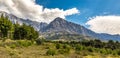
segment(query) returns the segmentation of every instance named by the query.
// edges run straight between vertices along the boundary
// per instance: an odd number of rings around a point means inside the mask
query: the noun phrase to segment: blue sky
[[[74,15],[66,17],[67,20],[72,22],[86,26],[85,24],[89,18],[97,16],[112,15],[120,15],[120,0],[36,0],[36,3],[42,5],[46,8],[57,8],[64,9],[64,10],[76,7],[78,10],[79,8],[80,14],[81,15]]]

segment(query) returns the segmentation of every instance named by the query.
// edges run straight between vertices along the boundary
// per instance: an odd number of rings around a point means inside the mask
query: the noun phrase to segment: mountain
[[[63,19],[58,17],[59,18],[57,18],[45,27],[40,30],[43,34],[46,34],[50,36],[52,34],[56,35],[57,34],[61,34],[59,35],[66,34],[77,34],[82,35],[86,37],[86,36],[89,37],[87,36],[94,38],[104,40],[115,40],[120,41],[120,35],[113,35],[102,33],[103,34],[96,33],[86,28],[85,27],[78,24],[77,24],[70,22],[67,21]]]
[[[21,24],[26,23],[24,24],[30,25],[35,28],[35,30],[39,31],[41,29],[39,28],[44,28],[42,27],[47,25],[47,23],[42,23],[44,22],[39,23],[41,22],[32,21],[28,19],[26,19],[20,18],[12,14],[9,14],[3,11],[0,11],[0,17],[3,13],[3,16],[7,17],[6,16],[10,19],[10,21],[13,23],[17,23]]]
[[[113,35],[102,33],[101,34],[97,33],[94,32],[86,28],[85,27],[78,24],[77,24],[70,22],[58,17],[59,18],[54,19],[51,23],[48,24],[43,22],[38,22],[27,19],[18,18],[17,16],[11,14],[5,13],[7,12],[0,11],[0,15],[3,14],[3,15],[8,17],[12,23],[19,23],[20,24],[25,23],[25,24],[33,26],[35,29],[35,30],[39,31],[39,33],[46,37],[49,37],[49,39],[54,38],[59,38],[57,37],[64,38],[62,37],[66,38],[71,38],[76,40],[76,38],[80,39],[79,38],[89,39],[94,38],[104,40],[115,40],[120,41],[120,35]],[[69,40],[71,39],[67,39]]]
[[[78,32],[80,33],[81,31],[78,31],[79,30],[81,29],[81,26],[80,25],[74,24],[74,23],[68,22],[65,20],[61,18],[60,18],[59,17],[57,18],[49,24],[48,26],[44,27],[42,30],[39,30],[44,33],[44,32],[63,32],[63,31],[69,33],[69,34],[78,34]],[[80,26],[80,28],[79,27],[78,28],[75,27]],[[78,32],[77,31],[78,31]]]

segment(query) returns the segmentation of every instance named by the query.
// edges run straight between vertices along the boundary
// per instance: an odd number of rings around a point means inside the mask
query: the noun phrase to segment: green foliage
[[[35,31],[33,27],[29,26],[28,26],[25,24],[24,24],[20,26],[18,25],[20,24],[16,24],[15,26],[14,37],[15,40],[18,39],[16,40],[21,39],[26,39],[30,40],[38,38],[39,35],[37,31]]]
[[[60,48],[59,47],[58,53],[63,54],[69,54],[70,53],[70,49],[71,49],[69,45],[65,44]]]
[[[59,48],[58,53],[63,54],[69,54],[70,53],[70,49],[60,49]]]
[[[83,46],[79,45],[76,45],[75,50],[77,51],[79,51],[83,50]]]
[[[56,55],[56,51],[52,49],[49,49],[46,53],[46,55],[52,55],[52,56]]]
[[[56,45],[56,49],[60,49],[61,47],[61,46],[58,42]]]
[[[26,41],[22,40],[18,40],[20,41],[17,41],[17,45],[23,47],[27,47],[32,45],[33,43],[30,41],[24,40]]]
[[[3,38],[4,42],[6,39],[7,38],[16,40],[25,39],[32,40],[33,39],[37,39],[39,37],[39,33],[38,32],[34,30],[34,28],[25,24],[20,25],[18,24],[12,24],[12,22],[7,18],[9,17],[4,17],[3,13],[0,18],[0,37]]]
[[[17,47],[16,44],[12,44],[11,43],[10,48],[15,49]]]
[[[64,44],[63,47],[63,49],[70,49],[70,46],[66,44]]]
[[[58,50],[58,53],[63,54],[65,54],[66,50],[65,52],[65,49],[62,49]]]
[[[100,53],[104,54],[108,54],[107,53],[106,49],[102,49],[101,48]]]
[[[37,45],[40,45],[44,43],[46,41],[44,39],[40,38],[39,38],[35,40]]]
[[[0,18],[0,27],[1,37],[7,37],[10,30],[11,32],[12,30],[12,24],[10,20],[8,20],[8,17],[4,17],[3,14],[2,14]]]
[[[118,51],[117,54],[120,55],[120,51]]]
[[[86,49],[90,52],[94,52],[94,48],[90,47],[89,47]]]

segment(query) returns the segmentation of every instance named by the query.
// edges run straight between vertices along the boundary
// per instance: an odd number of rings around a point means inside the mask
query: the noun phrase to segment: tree
[[[109,40],[108,43],[110,44],[114,44],[114,41],[113,40]]]
[[[15,24],[14,37],[14,39],[19,39],[17,40],[22,39],[29,39],[27,40],[37,39],[39,37],[39,33],[38,32],[34,30],[34,28],[25,24],[21,25],[17,24]]]
[[[19,25],[18,23],[16,24],[12,24],[12,22],[8,19],[10,18],[6,17],[2,14],[0,18],[0,36],[3,38],[8,38],[12,39],[13,36],[13,39],[16,39],[14,40],[19,39],[26,39],[30,40],[35,39],[39,37],[39,33],[32,27],[25,24]]]
[[[9,18],[8,17],[4,17],[3,14],[2,14],[0,18],[0,32],[1,30],[2,37],[8,37],[8,32],[11,31],[12,31],[12,26],[13,28],[12,24],[13,25],[11,21],[7,19]]]

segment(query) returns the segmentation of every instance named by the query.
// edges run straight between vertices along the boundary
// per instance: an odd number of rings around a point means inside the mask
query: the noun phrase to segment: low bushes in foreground
[[[56,55],[56,50],[50,49],[46,52],[46,55],[52,55],[52,56]]]

